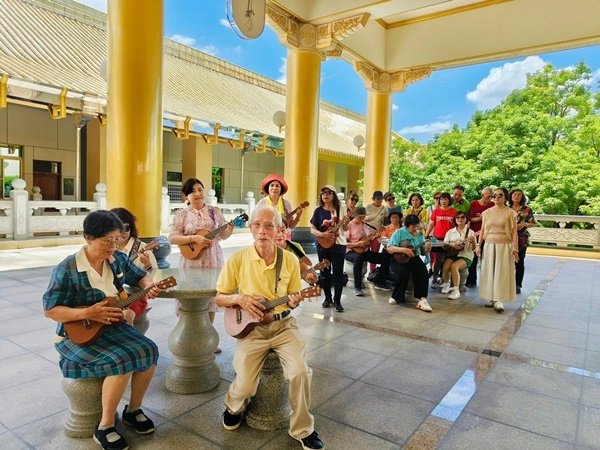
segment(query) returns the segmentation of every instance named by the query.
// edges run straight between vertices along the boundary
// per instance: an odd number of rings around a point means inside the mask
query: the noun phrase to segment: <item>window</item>
[[[9,145],[4,145],[0,144],[0,185],[1,193],[0,198],[5,199],[9,198],[9,194],[12,189],[12,185],[11,184],[14,179],[22,177],[22,158],[23,150],[21,146]]]
[[[212,187],[215,191],[215,195],[218,199],[222,201],[223,189],[224,168],[218,168],[212,167]]]

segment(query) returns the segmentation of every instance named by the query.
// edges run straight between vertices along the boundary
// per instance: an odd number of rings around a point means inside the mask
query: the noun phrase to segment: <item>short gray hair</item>
[[[282,224],[282,220],[281,216],[277,210],[272,207],[267,205],[261,204],[253,209],[250,215],[249,223],[253,223],[257,215],[264,211],[272,212],[273,216],[273,222],[276,227],[280,227]]]
[[[482,189],[481,194],[484,194],[486,191],[489,192],[493,193],[493,189],[489,186],[487,186]]]

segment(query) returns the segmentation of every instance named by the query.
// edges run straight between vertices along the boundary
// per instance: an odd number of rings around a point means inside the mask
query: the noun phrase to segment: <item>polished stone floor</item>
[[[351,287],[344,288],[344,314],[322,309],[319,302],[306,303],[294,312],[309,348],[309,363],[313,370],[312,405],[317,430],[329,449],[600,449],[600,261],[528,256],[523,294],[500,315],[484,305],[472,288],[461,299],[452,301],[433,291],[429,299],[434,312],[430,314],[415,309],[414,304],[388,305],[389,293],[367,286],[365,298],[354,297]],[[98,449],[91,439],[68,439],[62,431],[69,404],[61,390],[56,354],[52,346],[54,323],[43,317],[40,300],[53,264],[74,248],[0,252],[0,449]],[[165,371],[169,364],[168,334],[176,322],[173,300],[156,299],[150,314],[151,324],[147,334],[158,343],[161,353],[157,374],[146,397],[145,410],[158,426],[152,436],[137,436],[124,429],[132,449],[297,449],[302,447],[285,432],[259,432],[245,426],[234,432],[226,432],[220,424],[224,395],[234,375],[231,363],[235,342],[224,333],[221,314],[214,323],[222,339],[223,353],[215,357],[221,368],[221,384],[212,391],[198,395],[178,395],[165,390]],[[175,264],[178,255],[169,257]]]

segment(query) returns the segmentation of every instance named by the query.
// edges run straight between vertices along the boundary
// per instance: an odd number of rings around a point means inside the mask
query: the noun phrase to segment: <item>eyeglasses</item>
[[[461,219],[462,220],[466,220],[466,216],[456,216],[455,219],[457,220]]]
[[[322,190],[321,195],[332,195],[333,193],[333,191],[328,190],[327,191],[323,191]]]
[[[387,201],[394,200],[395,200],[395,197],[389,197],[388,196]]]
[[[358,197],[352,197],[349,199],[356,202],[360,199]]]
[[[256,230],[260,229],[261,227],[266,231],[271,231],[275,229],[276,228],[274,224],[270,223],[264,223],[254,222],[250,224],[251,228],[252,228]]]
[[[122,239],[119,238],[115,239],[97,239],[103,247],[108,248],[118,247],[119,244],[121,240]]]

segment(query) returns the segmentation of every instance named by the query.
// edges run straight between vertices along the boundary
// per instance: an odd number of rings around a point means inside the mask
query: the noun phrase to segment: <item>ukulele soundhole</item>
[[[89,329],[92,327],[91,321],[86,319],[82,321],[83,323],[84,328]]]
[[[236,323],[239,324],[242,322],[242,312],[240,308],[237,308],[236,311]]]

